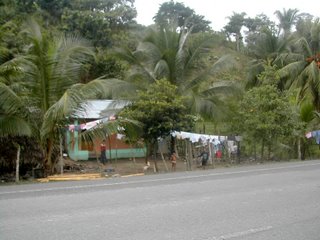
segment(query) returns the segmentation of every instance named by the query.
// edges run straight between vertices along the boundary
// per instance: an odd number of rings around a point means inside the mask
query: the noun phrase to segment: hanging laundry
[[[312,137],[312,134],[313,133],[309,132],[305,134],[306,138],[308,138],[308,139]]]
[[[117,139],[121,140],[121,139],[125,138],[125,135],[123,134],[117,134]]]
[[[320,130],[315,130],[317,131],[312,131],[311,133],[312,137],[314,137],[316,141],[317,144],[320,144]]]
[[[73,132],[75,128],[75,125],[71,124],[73,125],[69,125],[69,129],[68,127],[69,131]]]

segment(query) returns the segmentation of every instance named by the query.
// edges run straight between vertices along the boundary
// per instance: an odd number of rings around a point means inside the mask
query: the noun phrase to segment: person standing
[[[103,164],[107,163],[106,150],[106,142],[107,141],[103,140],[100,145],[100,149],[101,153],[100,160],[102,164]]]
[[[172,171],[176,171],[177,156],[175,152],[176,151],[173,151],[170,157],[170,158],[172,165]]]
[[[201,156],[201,161],[202,167],[204,170],[206,166],[209,158],[209,154],[207,150],[208,149],[203,149],[203,150],[199,156],[200,158]]]

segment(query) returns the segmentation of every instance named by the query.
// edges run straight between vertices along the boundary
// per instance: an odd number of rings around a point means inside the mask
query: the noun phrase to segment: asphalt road
[[[6,186],[0,186],[0,239],[11,240],[65,240],[69,239],[84,240],[108,239],[157,240],[228,240],[320,240],[320,161],[313,161],[271,164],[247,167],[242,167],[134,177],[76,182],[67,182]]]

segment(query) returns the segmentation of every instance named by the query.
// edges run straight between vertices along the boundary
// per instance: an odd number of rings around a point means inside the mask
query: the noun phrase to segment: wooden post
[[[210,164],[211,162],[211,166],[213,164],[212,159],[212,153],[211,149],[212,151],[211,146],[211,142],[209,141],[207,141],[207,144],[209,152],[209,160],[211,161],[207,162]]]
[[[63,146],[62,141],[62,137],[60,132],[59,134],[59,140],[60,156],[60,174],[63,175],[63,167],[64,163],[63,161],[63,157],[62,144]]]
[[[111,150],[111,139],[110,135],[107,135],[109,144],[109,157],[110,163],[112,163],[111,158],[112,157]]]
[[[187,154],[186,158],[187,162],[186,161],[187,165],[186,163],[187,167],[187,171],[191,171],[192,153],[192,146],[190,141],[188,140],[186,140],[186,144],[187,146],[186,150]]]
[[[162,151],[160,152],[162,160],[165,166],[167,173],[169,171],[168,167],[164,158]]]
[[[237,152],[238,164],[240,164],[241,160],[241,151],[240,147],[241,149],[240,141],[241,140],[237,141]]]
[[[186,169],[188,172],[188,141],[186,138],[185,143],[185,153],[186,165]]]
[[[193,146],[192,142],[189,141],[189,171],[193,170],[192,169],[192,167],[193,157],[191,156],[193,156],[192,152],[193,154]]]
[[[297,152],[299,161],[300,160],[302,160],[301,147],[301,140],[300,136],[298,136],[297,147]]]
[[[118,143],[118,137],[117,139],[118,135],[116,138],[115,145],[115,149],[116,147],[115,151],[116,149],[115,154],[115,166],[117,167],[118,153],[118,146],[117,141]]]
[[[19,172],[20,160],[20,156],[21,148],[19,144],[17,144],[17,151],[16,166],[16,172],[15,181],[16,183],[19,182]]]

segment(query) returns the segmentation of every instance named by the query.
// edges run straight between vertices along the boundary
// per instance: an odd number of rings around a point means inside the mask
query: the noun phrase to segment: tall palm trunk
[[[16,165],[16,170],[15,181],[16,183],[19,182],[19,173],[20,161],[20,157],[21,147],[20,145],[16,143],[17,148],[17,152]]]
[[[44,164],[45,172],[46,175],[54,173],[53,172],[53,165],[52,161],[53,145],[53,139],[48,139],[47,142],[46,151],[45,160]]]

